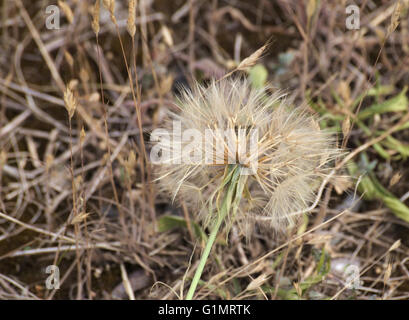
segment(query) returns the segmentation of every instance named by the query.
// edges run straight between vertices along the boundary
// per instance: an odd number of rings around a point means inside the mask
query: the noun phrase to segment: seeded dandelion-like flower
[[[235,209],[223,218],[229,227],[235,221],[240,226],[252,226],[251,222],[260,217],[270,222],[272,227],[277,230],[283,230],[286,226],[295,224],[300,213],[311,205],[322,182],[333,168],[334,159],[340,155],[334,135],[319,128],[316,118],[300,107],[296,108],[291,105],[285,95],[269,86],[259,89],[253,88],[248,80],[242,79],[214,81],[207,87],[196,83],[192,90],[185,90],[177,103],[179,113],[172,113],[165,129],[152,135],[153,140],[158,142],[152,151],[156,156],[158,167],[158,178],[161,188],[172,194],[173,199],[182,199],[190,206],[196,208],[200,219],[206,223],[213,221],[216,215],[220,192],[226,185],[226,177],[232,165],[237,168],[242,184],[234,193],[240,193]]]

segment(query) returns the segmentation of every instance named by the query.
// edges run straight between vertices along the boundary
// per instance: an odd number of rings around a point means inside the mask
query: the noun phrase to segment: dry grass
[[[197,298],[228,299],[409,299],[408,177],[409,131],[408,97],[405,85],[409,82],[408,1],[355,1],[361,8],[361,30],[351,31],[345,29],[345,2],[309,1],[307,7],[300,1],[255,1],[147,0],[131,1],[130,13],[127,1],[95,1],[58,1],[61,8],[61,25],[59,31],[45,28],[45,7],[53,1],[1,1],[0,50],[0,299],[177,299],[187,287],[197,265],[206,232],[199,227],[194,214],[186,206],[174,207],[167,196],[156,190],[149,161],[149,133],[162,124],[166,110],[173,110],[177,84],[190,84],[194,78],[204,83],[234,73],[247,73],[253,82],[264,81],[265,71],[273,86],[293,91],[296,103],[307,101],[310,112],[321,116],[320,126],[338,133],[341,146],[351,150],[347,159],[337,164],[337,169],[347,165],[353,178],[349,182],[341,179],[328,179],[321,189],[309,215],[305,215],[300,226],[284,235],[274,235],[260,223],[250,240],[246,241],[239,229],[232,229],[227,242],[224,234],[220,234],[198,289]],[[45,289],[46,266],[58,264],[61,274],[60,290]],[[342,269],[349,264],[358,266],[361,283],[358,289],[348,289]]]

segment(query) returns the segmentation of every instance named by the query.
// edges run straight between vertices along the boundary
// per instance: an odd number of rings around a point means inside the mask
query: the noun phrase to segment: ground
[[[128,22],[128,1],[115,1],[114,17],[109,12],[109,1],[101,1],[99,22],[93,1],[6,1],[1,2],[0,49],[0,299],[178,299],[184,296],[199,260],[204,236],[210,231],[199,224],[194,209],[176,203],[159,189],[153,179],[156,168],[149,163],[150,133],[162,123],[167,111],[172,110],[181,85],[189,86],[194,79],[205,84],[228,74],[249,77],[255,87],[268,83],[289,93],[297,106],[301,105],[320,118],[320,127],[337,133],[340,147],[348,152],[349,161],[327,185],[316,207],[303,217],[300,226],[277,233],[260,224],[247,240],[235,226],[228,235],[221,231],[211,254],[194,298],[203,299],[409,299],[409,293],[409,165],[409,122],[407,84],[409,80],[409,1],[355,1],[356,7],[349,1],[144,0],[136,1],[136,20]],[[239,67],[246,57],[252,58],[246,68]],[[51,264],[58,267],[59,275],[48,268]]]

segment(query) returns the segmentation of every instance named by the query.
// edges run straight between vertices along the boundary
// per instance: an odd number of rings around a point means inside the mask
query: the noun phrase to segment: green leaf
[[[407,87],[405,87],[399,94],[394,97],[384,101],[383,103],[375,104],[365,109],[358,114],[358,119],[362,120],[370,117],[376,114],[380,114],[388,112],[397,112],[404,111],[408,110],[408,99],[406,96]]]
[[[251,83],[254,88],[261,88],[265,85],[268,75],[268,73],[265,67],[261,64],[257,64],[251,68],[249,72],[249,76]]]
[[[387,207],[399,218],[409,223],[409,208],[390,192],[385,188],[381,184],[372,172],[369,172],[361,177],[361,180],[358,186],[358,190],[363,194],[364,199],[369,200],[374,200],[376,199],[382,201],[386,207]],[[357,164],[353,162],[349,162],[347,166],[350,174],[358,178],[362,173]],[[364,153],[362,157],[365,164],[366,159],[366,155]]]
[[[175,228],[187,228],[187,224],[186,220],[178,216],[168,215],[164,215],[159,218],[158,223],[159,232],[165,232]],[[207,237],[203,230],[201,229],[199,225],[192,221],[191,220],[191,224],[194,230],[195,236],[204,241],[207,241]]]
[[[392,85],[381,85],[372,88],[368,90],[368,96],[377,96],[375,97],[391,94],[395,89],[396,88]]]
[[[402,155],[403,159],[406,160],[409,155],[409,145],[405,144],[404,144],[398,140],[390,136],[387,136],[385,141],[382,142],[387,148],[392,149],[398,152]]]

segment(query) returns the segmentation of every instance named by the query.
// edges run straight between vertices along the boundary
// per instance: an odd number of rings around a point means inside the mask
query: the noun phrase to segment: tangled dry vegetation
[[[0,47],[0,299],[178,299],[187,286],[197,265],[207,232],[196,220],[196,214],[183,204],[179,207],[152,182],[153,169],[149,162],[149,133],[161,125],[167,110],[174,110],[179,84],[190,85],[194,78],[203,83],[229,75],[233,70],[248,77],[254,86],[263,86],[267,82],[292,92],[296,103],[307,101],[309,112],[321,116],[320,126],[336,133],[341,147],[350,151],[343,170],[351,179],[334,179],[327,186],[315,206],[296,228],[277,234],[259,224],[247,242],[238,228],[233,227],[227,240],[221,232],[195,295],[200,299],[409,299],[409,175],[407,158],[409,154],[409,121],[407,85],[409,78],[409,1],[355,1],[360,8],[360,31],[347,30],[345,25],[347,1],[239,0],[149,0],[129,1],[101,1],[99,20],[95,13],[94,1],[1,1]],[[60,29],[46,29],[46,7],[58,4],[61,14]],[[57,265],[60,270],[60,289],[48,290],[45,286],[48,265]],[[356,288],[350,288],[345,270],[349,266],[358,271],[359,281]],[[263,57],[256,61],[244,60],[263,47]]]

